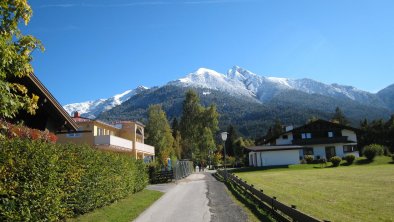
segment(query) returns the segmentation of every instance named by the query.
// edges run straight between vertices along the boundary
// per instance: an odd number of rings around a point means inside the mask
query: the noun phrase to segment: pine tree
[[[178,132],[180,131],[179,126],[179,124],[177,118],[175,117],[172,122],[172,128],[171,126],[172,130],[172,134],[174,138],[176,137],[177,133]]]
[[[238,137],[237,133],[234,127],[230,124],[227,129],[227,134],[228,132],[226,143],[225,141],[226,151],[226,155],[229,156],[234,156],[235,154],[235,148],[234,143]]]
[[[181,142],[182,138],[181,140],[181,135],[179,131],[176,131],[176,133],[174,137],[174,141],[173,146],[175,154],[177,158],[177,159],[181,159],[182,149]]]
[[[217,132],[218,128],[218,121],[219,115],[214,104],[206,108],[200,105],[200,100],[197,94],[194,91],[190,90],[186,93],[186,97],[183,103],[183,110],[181,119],[179,127],[181,133],[182,141],[182,157],[190,159],[200,158],[207,158],[207,153],[205,149],[212,146],[210,145],[206,145],[211,143],[210,138]]]
[[[274,123],[269,129],[267,133],[266,138],[270,138],[279,136],[282,132],[283,134],[283,125],[281,121],[277,119],[276,119]]]
[[[180,129],[182,140],[183,154],[182,152],[183,158],[192,159],[193,157],[193,152],[196,152],[198,147],[198,143],[196,143],[200,127],[200,115],[202,108],[200,105],[200,99],[194,91],[190,90],[186,93],[186,97],[183,103],[183,110],[181,119],[180,124]]]
[[[343,112],[339,107],[336,107],[335,112],[332,119],[331,120],[331,121],[344,125],[349,125],[349,122]]]
[[[218,114],[217,110],[216,105],[213,104],[207,108],[202,110],[201,117],[201,124],[204,126],[201,128],[207,127],[209,128],[211,132],[217,132],[219,128],[218,125],[219,114]]]
[[[204,160],[208,160],[208,158],[209,154],[213,154],[216,149],[216,146],[213,135],[211,131],[208,127],[205,127],[203,130],[200,141],[200,159]]]

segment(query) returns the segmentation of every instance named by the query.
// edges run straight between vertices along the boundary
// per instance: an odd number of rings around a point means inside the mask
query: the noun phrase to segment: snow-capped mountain
[[[92,101],[88,101],[84,102],[68,104],[63,107],[71,116],[73,112],[77,111],[84,117],[92,118],[96,118],[99,114],[112,108],[123,103],[125,101],[129,99],[133,96],[142,92],[148,89],[149,88],[142,86],[140,86],[133,90],[128,90],[120,94],[118,94],[114,96],[107,99],[100,99]]]
[[[318,94],[335,98],[347,98],[364,104],[378,106],[384,106],[383,102],[374,94],[357,89],[351,86],[345,86],[337,84],[326,84],[309,79],[293,79],[273,77],[265,77],[251,72],[238,66],[235,66],[228,70],[227,74],[222,74],[210,69],[202,68],[199,69],[195,72],[191,73],[186,76],[175,81],[170,82],[167,84],[178,86],[203,88],[223,91],[232,95],[247,96],[258,100],[264,103],[269,101],[278,94],[290,90],[295,90],[304,92],[310,94]]]
[[[267,104],[274,99],[279,97],[284,98],[293,98],[295,92],[300,92],[312,95],[320,95],[343,101],[351,100],[362,105],[393,109],[392,104],[386,101],[392,97],[384,96],[360,90],[354,87],[335,84],[326,84],[310,79],[293,79],[273,77],[267,77],[259,75],[235,65],[224,74],[218,72],[207,68],[201,68],[177,80],[168,82],[164,87],[189,87],[198,88],[203,90],[202,96],[210,95],[212,91],[222,92],[229,96],[236,96],[242,99],[262,104]],[[143,91],[149,89],[145,87],[139,87],[133,90],[128,90],[120,94],[114,96],[108,99],[102,99],[65,105],[64,107],[70,114],[75,111],[79,111],[84,117],[95,118],[103,112],[111,109]],[[152,92],[160,88],[160,87],[150,89]]]
[[[254,93],[246,88],[244,84],[236,79],[229,78],[225,75],[217,72],[213,70],[205,68],[200,68],[195,72],[191,73],[186,76],[175,81],[169,82],[168,85],[171,85],[185,87],[195,87],[199,88],[210,89],[227,92],[233,95],[238,95],[252,97],[254,96]]]

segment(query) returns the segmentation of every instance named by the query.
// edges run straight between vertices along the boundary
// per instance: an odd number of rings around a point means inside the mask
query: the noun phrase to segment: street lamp
[[[221,135],[222,140],[223,140],[224,156],[224,165],[225,177],[224,175],[225,179],[226,180],[227,180],[227,176],[226,163],[226,150],[225,141],[226,143],[228,133],[226,132],[222,132]]]

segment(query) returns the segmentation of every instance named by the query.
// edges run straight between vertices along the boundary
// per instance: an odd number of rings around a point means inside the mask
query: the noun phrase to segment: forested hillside
[[[287,91],[277,95],[269,102],[264,104],[248,97],[232,96],[220,91],[194,88],[201,98],[201,103],[205,106],[215,103],[220,114],[219,128],[224,129],[230,124],[236,126],[240,133],[245,136],[258,137],[265,134],[267,130],[273,123],[277,119],[286,124],[300,125],[305,123],[309,119],[313,117],[328,119],[332,117],[336,107],[340,107],[352,123],[357,126],[360,120],[365,118],[369,119],[388,118],[390,113],[386,110],[382,108],[376,108],[362,105],[349,99],[340,100],[316,94],[309,94],[297,91]],[[185,93],[190,88],[167,85],[159,88],[152,88],[134,96],[122,104],[108,111],[101,114],[98,118],[105,121],[128,120],[132,119],[146,122],[148,106],[154,104],[161,104],[168,117],[170,120],[181,115],[182,102],[185,98]]]

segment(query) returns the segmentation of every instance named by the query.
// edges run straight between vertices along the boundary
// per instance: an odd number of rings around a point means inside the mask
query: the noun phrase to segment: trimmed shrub
[[[7,139],[18,138],[23,139],[38,140],[42,140],[42,141],[55,143],[57,141],[57,137],[52,133],[47,130],[45,131],[41,131],[36,129],[32,129],[22,125],[18,125],[12,124],[1,119],[0,120],[0,139]]]
[[[372,161],[375,157],[375,156],[379,155],[383,155],[384,151],[384,147],[378,144],[370,144],[372,145],[365,146],[363,150],[363,154],[368,160]]]
[[[311,164],[313,162],[314,158],[314,156],[310,155],[305,155],[304,158],[307,163],[307,164]]]
[[[0,221],[56,221],[82,214],[111,203],[143,189],[147,184],[148,178],[144,164],[126,155],[95,150],[86,145],[64,144],[55,144],[37,141],[13,139],[11,140],[0,140],[0,189],[1,193],[0,204]]]
[[[330,160],[330,161],[334,167],[338,167],[342,159],[338,156],[333,156],[335,157],[331,157]]]
[[[352,164],[353,163],[355,159],[355,155],[351,154],[349,154],[345,156],[344,157],[343,159],[349,164]]]

